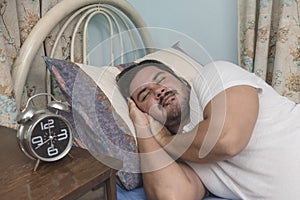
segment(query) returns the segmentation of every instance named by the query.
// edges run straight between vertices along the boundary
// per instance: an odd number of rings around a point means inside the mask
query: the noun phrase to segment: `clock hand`
[[[51,140],[51,137],[50,137],[42,143],[38,145],[35,149],[37,149],[44,145],[45,144],[50,140]]]
[[[50,132],[50,127],[49,130],[49,135],[51,147],[54,148],[53,140],[56,136],[57,137],[55,133],[55,132],[52,131],[52,132]],[[52,133],[54,134],[52,135],[51,133]]]
[[[53,142],[53,138],[57,136],[51,136],[50,141],[52,149],[54,146]]]
[[[42,143],[38,145],[35,149],[37,149],[44,145],[45,144],[50,141],[51,145],[51,147],[54,147],[53,142],[52,142],[54,137],[55,137],[57,136],[52,136],[51,133],[50,128],[47,130],[49,130],[48,133],[49,134],[49,138]]]
[[[58,137],[56,136],[52,136],[50,135],[48,139],[43,142],[43,143],[38,145],[35,149],[37,149],[44,145],[45,144],[50,141],[51,145],[51,147],[54,147],[53,142],[52,142],[55,137]]]
[[[51,134],[50,126],[48,130],[50,131],[48,131],[49,135],[50,142],[52,149],[54,147],[53,143],[52,139],[53,141],[53,136]]]

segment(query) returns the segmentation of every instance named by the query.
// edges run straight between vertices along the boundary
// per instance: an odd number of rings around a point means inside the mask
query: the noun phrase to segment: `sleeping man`
[[[213,194],[220,197],[230,199],[298,199],[300,195],[300,135],[300,106],[284,97],[280,96],[275,90],[258,77],[231,63],[220,61],[211,63],[201,68],[191,87],[183,78],[179,77],[169,68],[158,61],[146,60],[122,71],[117,78],[118,85],[124,97],[128,98],[130,115],[134,123],[138,138],[138,142],[144,186],[147,198],[152,199],[202,199],[208,191]]]

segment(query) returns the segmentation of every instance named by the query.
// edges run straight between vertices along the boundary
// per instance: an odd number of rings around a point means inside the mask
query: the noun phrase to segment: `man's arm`
[[[178,163],[172,159],[169,155],[156,141],[151,132],[146,114],[141,112],[135,105],[133,101],[129,100],[130,117],[133,120],[138,138],[138,143],[144,187],[147,195],[147,199],[153,199],[157,200],[162,199],[202,199],[205,193],[205,189],[199,178],[192,169],[183,163]]]
[[[250,139],[257,119],[259,107],[258,96],[257,89],[250,86],[243,85],[245,86],[235,86],[227,89],[213,98],[206,107],[204,111],[204,120],[199,123],[191,132],[182,134],[173,135],[165,134],[163,130],[155,136],[160,145],[165,147],[166,151],[172,155],[180,158],[186,161],[201,163],[210,163],[226,159],[235,156],[246,147]]]

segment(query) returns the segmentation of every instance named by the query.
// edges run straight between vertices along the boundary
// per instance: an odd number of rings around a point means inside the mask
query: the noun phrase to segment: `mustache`
[[[167,91],[164,95],[160,97],[159,104],[158,105],[161,110],[163,107],[162,103],[165,97],[171,94],[173,95],[178,94],[177,90],[169,90],[171,91]]]

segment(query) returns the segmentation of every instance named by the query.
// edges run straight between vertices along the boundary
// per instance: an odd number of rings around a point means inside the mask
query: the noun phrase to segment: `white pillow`
[[[191,84],[193,80],[197,74],[198,70],[203,67],[203,66],[183,52],[173,48],[166,48],[168,49],[163,49],[153,53],[147,55],[135,61],[137,63],[148,59],[160,61],[172,69],[179,77],[183,77],[185,79]]]

